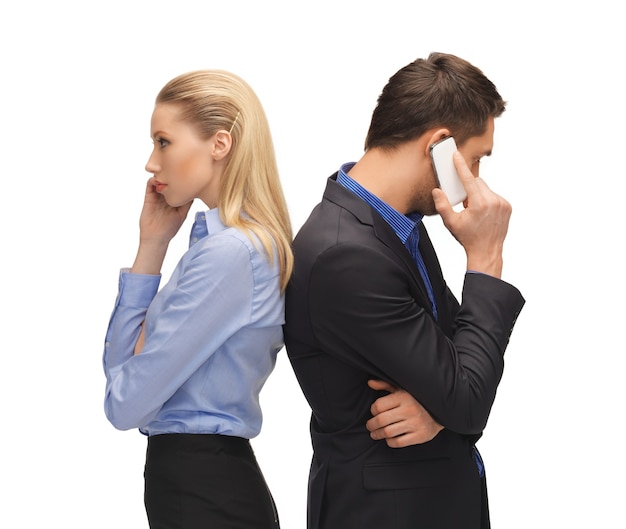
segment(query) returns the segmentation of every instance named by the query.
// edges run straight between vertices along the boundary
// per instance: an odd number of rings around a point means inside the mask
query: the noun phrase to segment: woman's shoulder
[[[221,230],[210,234],[204,239],[198,242],[197,257],[219,260],[227,267],[235,269],[249,263],[255,273],[270,272],[273,268],[260,240],[252,231],[237,227],[225,227]]]
[[[224,224],[217,210],[208,210],[204,217],[207,227],[206,236],[193,243],[191,249],[196,246],[194,253],[198,257],[221,261],[227,266],[235,267],[239,264],[250,263],[253,268],[261,271],[265,268],[274,269],[261,241],[255,232],[244,225],[240,226],[229,226]]]

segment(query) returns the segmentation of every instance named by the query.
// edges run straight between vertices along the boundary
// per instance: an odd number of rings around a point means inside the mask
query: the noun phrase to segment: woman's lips
[[[161,193],[167,186],[167,184],[166,184],[158,182],[155,184],[155,188],[158,193]]]

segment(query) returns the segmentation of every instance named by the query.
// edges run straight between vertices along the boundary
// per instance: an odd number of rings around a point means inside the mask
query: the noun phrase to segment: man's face
[[[480,162],[483,157],[490,155],[493,149],[494,137],[494,117],[488,119],[485,132],[478,136],[471,137],[457,147],[470,170],[475,177],[479,177]],[[426,178],[420,180],[420,183],[414,191],[414,211],[418,211],[424,215],[435,215],[437,213],[432,196],[432,190],[438,186],[436,177],[431,164],[429,173]]]
[[[486,156],[490,156],[493,149],[494,137],[494,118],[490,117],[485,131],[482,135],[471,137],[461,145],[457,146],[458,150],[463,156],[468,166],[475,177],[479,177],[480,160]]]

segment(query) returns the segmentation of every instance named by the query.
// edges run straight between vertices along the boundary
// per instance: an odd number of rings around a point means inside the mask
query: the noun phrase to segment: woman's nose
[[[155,159],[155,155],[153,150],[146,164],[145,169],[148,172],[154,174],[159,171],[159,167]]]

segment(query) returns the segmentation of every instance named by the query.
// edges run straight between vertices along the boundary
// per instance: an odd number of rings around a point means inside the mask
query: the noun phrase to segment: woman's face
[[[189,203],[195,198],[199,198],[210,208],[217,207],[219,183],[223,167],[223,157],[219,155],[219,143],[216,138],[219,133],[208,139],[202,138],[194,125],[182,120],[180,106],[170,103],[158,103],[153,112],[151,123],[151,135],[154,147],[146,166],[146,170],[154,175],[156,192],[161,193],[169,206],[176,207]]]

